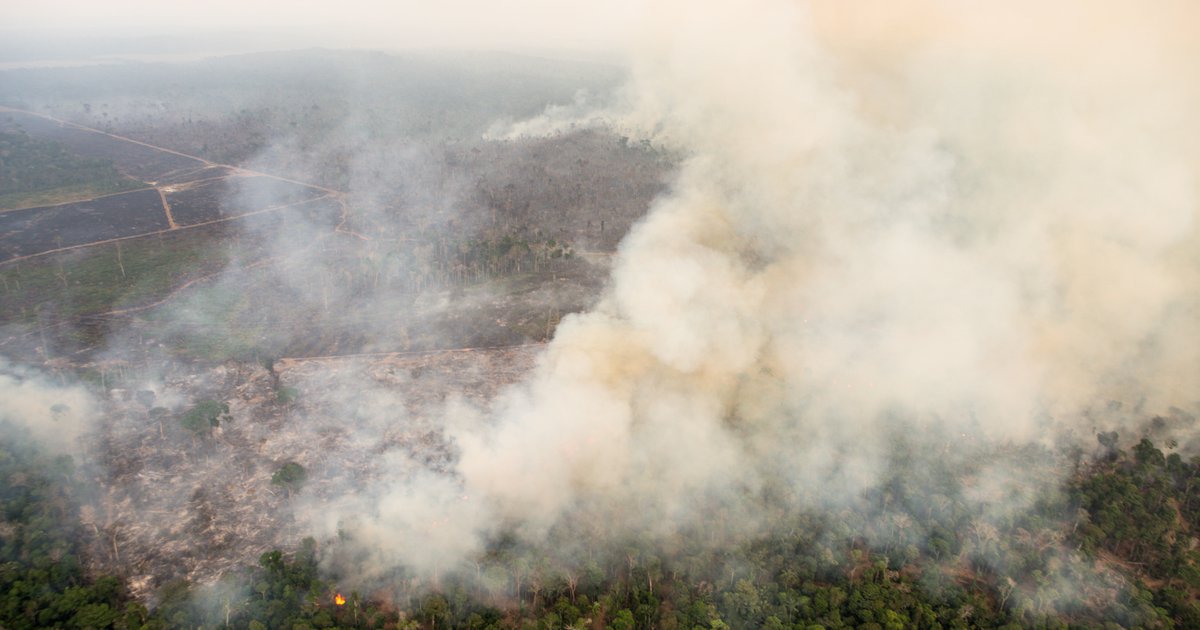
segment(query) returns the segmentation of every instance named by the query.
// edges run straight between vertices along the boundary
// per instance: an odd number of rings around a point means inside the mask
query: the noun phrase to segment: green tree
[[[220,426],[221,422],[231,420],[228,405],[214,400],[202,400],[186,412],[180,420],[183,427],[198,437],[208,436],[213,429]]]
[[[302,465],[293,461],[288,461],[273,473],[270,483],[284,487],[288,490],[289,495],[300,487],[307,478],[307,472]]]

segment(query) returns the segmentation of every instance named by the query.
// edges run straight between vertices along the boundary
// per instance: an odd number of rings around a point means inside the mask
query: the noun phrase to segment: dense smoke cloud
[[[723,6],[663,2],[648,11],[625,108],[584,115],[580,125],[600,116],[688,154],[673,187],[622,245],[605,299],[591,312],[566,318],[529,381],[507,393],[489,415],[460,407],[446,415],[458,453],[454,480],[399,478],[357,528],[367,545],[421,570],[449,566],[501,531],[514,530],[533,541],[585,514],[612,531],[662,537],[708,519],[712,505],[729,507],[748,528],[768,510],[757,498],[781,486],[798,507],[847,506],[880,479],[900,438],[950,449],[949,462],[984,444],[1048,444],[1066,438],[1091,447],[1098,426],[1196,406],[1195,377],[1200,371],[1198,316],[1197,148],[1194,8],[1181,2],[1145,14],[1130,3],[1060,3],[1052,10],[1008,3],[1001,9],[934,2],[849,8],[843,3],[763,2]],[[1039,481],[998,459],[975,494],[994,510],[1019,509]],[[516,126],[519,134],[563,125],[560,108],[550,118]],[[1111,401],[1123,403],[1122,414],[1095,415]]]
[[[93,428],[98,419],[98,404],[86,388],[77,384],[69,385],[39,371],[12,364],[0,356],[0,427],[6,435],[32,438],[38,445],[60,453],[78,454],[84,449],[80,439]]]

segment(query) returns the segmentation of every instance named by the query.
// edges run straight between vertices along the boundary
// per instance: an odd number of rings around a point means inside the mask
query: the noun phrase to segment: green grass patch
[[[193,232],[189,234],[153,236],[97,246],[41,257],[0,266],[0,323],[30,323],[49,320],[55,321],[153,303],[186,281],[220,270],[228,260],[227,249],[217,234]]]
[[[60,204],[84,200],[106,195],[146,188],[146,184],[127,178],[122,179],[89,182],[64,186],[46,190],[0,195],[0,211]]]
[[[270,334],[270,327],[256,315],[261,311],[262,303],[242,284],[219,283],[203,285],[179,300],[177,310],[168,311],[156,310],[147,314],[151,329],[157,337],[167,340],[172,351],[182,358],[219,362],[227,360],[252,360],[264,353],[264,339]]]
[[[145,187],[144,183],[132,179],[120,173],[111,161],[82,157],[70,151],[60,143],[34,138],[22,132],[0,132],[0,207],[9,209],[59,203]]]
[[[276,392],[277,401],[283,404],[289,404],[295,401],[299,398],[299,390],[294,387],[284,386],[277,389]]]

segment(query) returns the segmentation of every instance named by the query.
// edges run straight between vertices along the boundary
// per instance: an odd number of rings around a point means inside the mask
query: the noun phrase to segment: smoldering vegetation
[[[934,2],[881,11],[889,27],[829,3],[759,2],[750,8],[674,6],[649,11],[628,80],[605,68],[565,81],[554,64],[523,65],[517,85],[488,84],[496,62],[464,57],[450,65],[384,56],[306,53],[333,100],[313,99],[297,68],[256,57],[245,71],[213,62],[187,71],[278,80],[294,98],[231,111],[193,87],[77,109],[43,88],[19,93],[24,107],[323,190],[341,206],[335,222],[290,213],[214,235],[221,261],[193,287],[143,312],[162,292],[127,299],[97,332],[32,306],[11,319],[6,342],[65,374],[82,362],[110,398],[94,430],[83,513],[94,568],[124,575],[134,595],[170,611],[173,579],[212,584],[260,560],[261,573],[220,584],[202,607],[211,623],[291,618],[261,611],[291,570],[314,601],[304,619],[359,625],[359,601],[414,624],[447,625],[776,626],[875,624],[882,627],[1074,623],[1166,627],[1197,618],[1196,375],[1200,374],[1196,202],[1200,157],[1195,138],[1194,11],[1181,4],[1150,16],[1119,3],[1071,4],[1039,21],[1014,20],[1012,9],[968,12]],[[261,207],[280,192],[221,188],[228,207]],[[335,590],[354,590],[352,610],[324,603]],[[31,285],[38,268],[21,267],[12,280]],[[298,550],[291,566],[271,549]]]
[[[679,148],[687,155],[674,186],[622,244],[610,286],[596,309],[565,319],[531,379],[502,398],[498,414],[450,419],[464,492],[475,499],[472,510],[446,508],[459,534],[430,569],[463,552],[462,538],[477,535],[476,554],[506,535],[533,545],[535,558],[570,549],[569,540],[630,539],[668,545],[693,528],[719,549],[789,521],[787,514],[834,511],[863,531],[902,533],[897,545],[934,540],[940,527],[924,508],[939,501],[936,488],[908,489],[898,512],[878,490],[902,474],[948,478],[969,517],[946,530],[1000,531],[1048,500],[1038,490],[1070,476],[1072,454],[1094,450],[1096,430],[1127,429],[1154,415],[1189,425],[1196,411],[1196,152],[1188,106],[1197,96],[1176,37],[1143,40],[1122,29],[1118,41],[1072,31],[1077,15],[1017,26],[944,8],[938,28],[893,40],[834,7],[799,8],[766,3],[759,10],[665,11],[651,27],[624,106],[590,115]],[[388,549],[386,532],[396,532],[394,564],[425,562],[434,527],[391,509],[368,527],[367,548]],[[1051,537],[1039,543],[1045,558],[1061,550],[1059,594],[1049,602],[1108,601],[1076,568],[1082,558]],[[1171,32],[1173,25],[1115,5],[1081,13],[1099,24],[1146,19],[1148,30]],[[1058,48],[1067,32],[1072,41],[1108,62],[1104,72],[1078,75],[1075,53]],[[383,495],[429,505],[446,490],[417,481]],[[1150,103],[1127,97],[1131,84],[1147,86],[1151,76],[1160,95]],[[1038,45],[1027,50],[1004,43],[1024,28]],[[1002,564],[983,559],[982,567],[1021,584]],[[911,539],[887,522],[924,523]],[[562,129],[554,119],[519,128]],[[868,508],[864,496],[886,499]]]
[[[23,441],[33,440],[55,451],[67,454],[77,453],[82,447],[79,440],[88,433],[91,426],[100,411],[91,395],[84,387],[61,380],[56,381],[51,377],[34,369],[4,361],[0,362],[0,420],[5,424],[6,434],[17,437]]]
[[[551,137],[501,141],[481,139],[465,108],[487,106],[489,126],[506,110],[514,118],[536,114],[548,102],[535,85],[540,80],[571,99],[596,78],[594,69],[574,67],[561,78],[554,63],[526,60],[511,93],[523,100],[507,109],[505,89],[476,82],[481,71],[495,79],[504,59],[452,57],[429,61],[326,53],[314,58],[367,73],[357,92],[334,79],[317,89],[312,75],[297,76],[314,55],[275,58],[248,73],[246,87],[232,100],[244,104],[265,77],[306,97],[303,104],[280,98],[253,117],[226,117],[196,67],[158,66],[139,90],[163,99],[160,106],[118,115],[106,104],[75,109],[77,92],[109,94],[91,73],[49,72],[59,83],[19,91],[36,113],[10,112],[5,128],[96,162],[108,160],[124,176],[143,179],[176,226],[145,238],[16,261],[5,269],[5,352],[43,367],[60,385],[81,378],[92,387],[89,443],[73,476],[90,570],[121,575],[130,596],[167,607],[180,583],[208,584],[235,574],[273,548],[294,549],[330,503],[353,488],[383,486],[392,475],[442,477],[450,472],[453,450],[441,427],[442,406],[466,396],[484,409],[501,385],[516,382],[529,368],[537,343],[550,337],[562,316],[594,304],[617,242],[663,188],[675,156],[607,131],[586,129]],[[279,124],[290,108],[331,112],[329,118]],[[197,90],[180,96],[162,88],[160,71]],[[223,131],[190,132],[179,108]],[[455,124],[414,128],[418,114],[452,117]],[[41,422],[49,399],[67,394],[26,395]],[[153,142],[198,154],[207,164],[152,148]],[[238,158],[236,142],[248,136],[269,138]],[[333,214],[302,207],[313,197],[335,205]],[[329,355],[329,360],[299,367],[286,359]],[[366,352],[386,355],[372,364],[350,363]],[[98,74],[141,82],[118,67]],[[323,100],[333,93],[351,103]]]
[[[293,548],[311,533],[308,520],[355,488],[378,486],[393,475],[445,474],[450,464],[450,450],[437,421],[446,400],[466,399],[485,406],[499,387],[518,381],[532,359],[533,347],[445,354],[441,353],[363,360],[284,361],[267,368],[231,364],[202,370],[165,367],[162,380],[135,391],[116,389],[104,420],[96,429],[102,438],[90,447],[86,461],[94,461],[98,493],[83,505],[83,522],[96,535],[91,555],[100,570],[126,575],[131,594],[151,601],[163,586],[181,578],[197,584],[211,584],[278,548]],[[293,479],[284,470],[304,471]]]

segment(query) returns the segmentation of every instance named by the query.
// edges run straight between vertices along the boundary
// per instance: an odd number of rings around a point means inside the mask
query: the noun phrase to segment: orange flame
[[[346,600],[339,592],[335,596],[334,601],[337,606],[341,606],[345,604]]]

